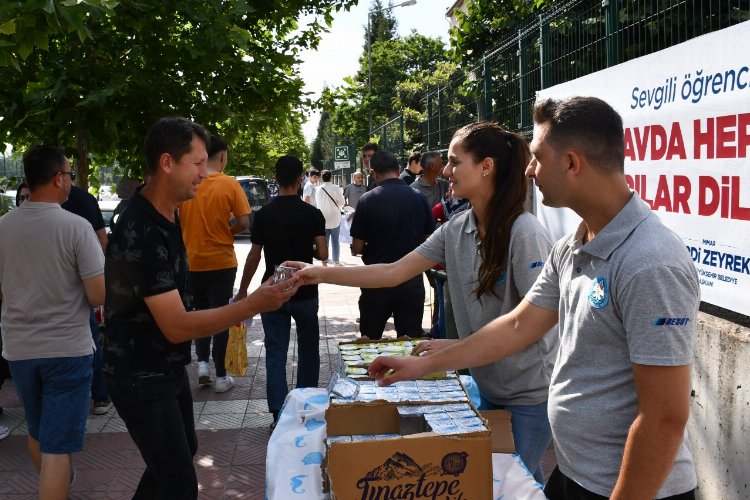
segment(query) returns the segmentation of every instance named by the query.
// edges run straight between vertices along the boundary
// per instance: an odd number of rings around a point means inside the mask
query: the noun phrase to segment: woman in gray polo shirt
[[[449,147],[449,158],[443,174],[450,178],[455,195],[469,199],[472,209],[457,215],[444,224],[418,248],[395,263],[343,268],[325,268],[294,264],[302,269],[299,274],[306,284],[323,282],[369,288],[394,286],[440,263],[445,265],[457,331],[461,339],[468,336],[499,316],[515,308],[536,280],[552,247],[549,235],[533,215],[524,210],[527,193],[527,182],[524,173],[530,155],[525,139],[493,123],[483,122],[466,126],[456,132]],[[519,353],[492,364],[470,369],[482,397],[481,409],[503,408],[512,412],[512,429],[517,451],[528,469],[540,483],[544,482],[540,459],[552,440],[547,414],[547,400],[550,377],[557,353],[559,340],[556,326],[537,342]],[[428,355],[457,340],[434,340],[419,344],[414,354]]]

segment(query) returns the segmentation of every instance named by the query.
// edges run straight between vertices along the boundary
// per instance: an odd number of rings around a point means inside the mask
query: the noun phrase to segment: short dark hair
[[[624,171],[624,132],[622,118],[609,104],[599,98],[578,96],[561,99],[545,99],[535,103],[533,113],[534,123],[541,124],[549,123],[549,127],[546,137],[556,150],[568,146],[579,148],[589,162],[597,168]]]
[[[320,172],[319,171],[315,169],[311,169],[310,171],[309,169],[309,175],[310,177],[315,176],[320,176]]]
[[[380,150],[379,146],[376,143],[368,142],[361,148],[361,152],[365,152],[366,151],[371,150],[376,152]]]
[[[375,152],[375,153],[370,161],[370,168],[378,174],[382,174],[393,171],[398,172],[399,170],[399,164],[395,155],[388,151],[381,150]]]
[[[332,174],[330,170],[323,170],[321,173],[321,177],[324,182],[329,182],[331,179]]]
[[[20,206],[20,202],[21,190],[25,188],[31,190],[28,183],[25,181],[21,181],[18,185],[16,189],[15,205],[16,207]]]
[[[167,153],[178,161],[191,150],[191,143],[194,135],[199,138],[205,143],[207,151],[210,147],[210,138],[205,128],[198,124],[181,117],[165,117],[158,120],[149,130],[144,141],[144,152],[149,174],[156,173],[161,155]]]
[[[275,176],[279,185],[283,187],[292,187],[303,172],[303,164],[297,157],[289,155],[280,157],[276,162],[275,167]]]
[[[422,154],[420,160],[420,164],[425,171],[436,159],[441,157],[440,153],[435,151],[429,151]]]
[[[418,162],[419,164],[421,157],[421,153],[416,152],[411,154],[408,158],[407,165],[409,165],[413,162]]]
[[[207,149],[208,157],[211,158],[223,151],[227,151],[228,149],[227,143],[220,137],[215,135],[211,135],[210,140],[210,145],[207,145]]]
[[[64,152],[61,148],[55,146],[43,145],[35,145],[26,152],[23,157],[24,174],[29,186],[30,191],[34,192],[37,188],[49,183],[55,176],[59,172],[63,170],[66,159]]]

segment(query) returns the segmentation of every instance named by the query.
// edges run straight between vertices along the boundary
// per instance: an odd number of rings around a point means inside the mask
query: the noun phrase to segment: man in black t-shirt
[[[149,131],[144,146],[149,172],[149,181],[132,199],[111,236],[105,262],[107,333],[104,344],[104,371],[112,400],[142,456],[146,467],[135,494],[137,498],[197,499],[198,487],[193,461],[197,448],[191,392],[185,367],[190,361],[191,339],[209,336],[264,311],[276,309],[293,295],[298,288],[297,279],[278,285],[264,284],[246,299],[219,308],[192,311],[188,280],[187,259],[176,209],[180,203],[193,197],[202,179],[207,177],[207,144],[210,138],[203,127],[183,118],[171,117],[159,120]]]
[[[87,220],[91,224],[102,247],[105,252],[108,241],[103,217],[96,198],[79,187],[74,185],[71,188],[67,201],[61,205],[63,209],[80,216]]]
[[[409,186],[418,179],[416,177],[422,173],[422,167],[420,163],[421,155],[420,153],[414,153],[409,156],[406,167],[400,175],[399,178],[405,182],[407,186]]]
[[[268,279],[274,272],[275,267],[286,261],[299,261],[312,263],[313,257],[325,261],[328,257],[325,234],[325,220],[320,210],[301,200],[297,194],[303,173],[303,166],[300,160],[292,156],[283,156],[276,162],[275,176],[280,188],[279,195],[256,213],[251,238],[252,246],[244,267],[239,290],[235,300],[244,298],[249,284],[259,265],[262,251],[265,257],[265,272],[262,280]],[[262,313],[261,318],[265,335],[268,407],[274,418],[273,429],[288,391],[286,372],[287,351],[290,339],[291,318],[295,319],[298,348],[297,388],[318,386],[320,362],[319,355],[318,296],[317,285],[301,286],[296,294],[276,311]]]
[[[95,197],[77,186],[71,186],[67,201],[62,204],[62,208],[87,220],[91,224],[104,253],[108,241],[102,214]],[[90,307],[89,324],[95,346],[93,373],[91,392],[93,403],[92,412],[97,415],[107,414],[112,405],[102,371],[103,363],[103,358],[99,327],[95,315],[94,308]]]
[[[352,223],[350,232],[353,239],[352,250],[353,254],[361,254],[364,264],[390,263],[395,262],[419,246],[435,228],[432,214],[425,197],[404,183],[399,177],[398,161],[392,153],[378,150],[371,159],[371,167],[377,187],[360,198]],[[372,339],[381,339],[388,318],[393,314],[395,327],[399,336],[421,336],[425,292],[421,275],[392,288],[362,289],[359,301],[360,317],[360,333]]]

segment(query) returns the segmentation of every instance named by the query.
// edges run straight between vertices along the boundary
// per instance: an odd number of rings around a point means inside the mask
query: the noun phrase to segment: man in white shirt
[[[339,234],[341,219],[341,211],[345,203],[344,197],[339,187],[330,182],[332,174],[329,170],[324,170],[321,174],[323,184],[317,187],[315,195],[316,205],[323,214],[325,221],[325,229],[326,241],[329,241],[328,245],[332,249],[333,265],[340,265],[339,256],[340,252],[339,241]],[[324,261],[323,266],[327,265],[327,261]]]
[[[318,183],[320,179],[320,172],[316,170],[310,170],[309,175],[309,181],[304,185],[302,198],[305,202],[317,207],[316,198],[316,188]]]

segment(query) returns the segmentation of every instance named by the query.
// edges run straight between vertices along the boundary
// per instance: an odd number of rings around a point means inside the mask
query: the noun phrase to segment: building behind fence
[[[480,120],[495,121],[530,138],[533,128],[531,110],[537,91],[661,50],[707,33],[731,26],[750,19],[750,0],[595,0],[574,0],[559,3],[533,20],[521,26],[510,36],[482,57],[481,61],[439,88],[430,90],[421,100],[423,114],[422,131],[426,150],[446,151],[454,132],[463,125]],[[401,113],[371,131],[371,136],[380,136],[380,145],[405,159],[404,145],[413,143],[413,138],[404,137],[403,114]]]

